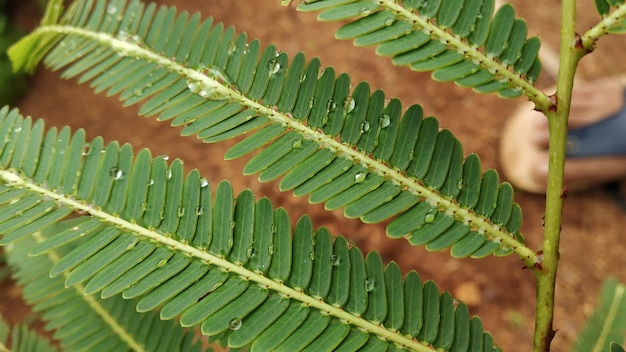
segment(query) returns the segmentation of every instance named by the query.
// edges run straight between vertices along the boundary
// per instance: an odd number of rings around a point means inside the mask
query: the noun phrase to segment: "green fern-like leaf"
[[[622,344],[626,336],[626,302],[626,285],[619,283],[615,278],[609,278],[604,284],[600,294],[600,300],[598,306],[581,331],[574,345],[573,352],[587,352],[614,351],[612,345]]]
[[[273,208],[268,198],[256,200],[249,190],[235,197],[230,183],[221,182],[213,195],[207,181],[195,170],[185,175],[181,162],[176,160],[169,165],[162,157],[152,158],[146,149],[134,155],[131,146],[114,143],[104,145],[100,137],[86,144],[83,130],[72,134],[68,128],[44,130],[43,122],[21,117],[17,111],[0,110],[0,183],[0,245],[19,246],[19,241],[42,232],[54,234],[35,246],[26,246],[31,256],[47,256],[54,263],[42,266],[50,276],[62,280],[69,293],[58,293],[67,297],[76,297],[76,292],[111,297],[119,294],[126,299],[138,300],[136,310],[142,312],[160,308],[160,319],[178,319],[183,327],[200,326],[204,335],[213,336],[233,347],[251,346],[251,350],[306,350],[315,351],[369,348],[382,351],[400,348],[417,351],[452,350],[493,351],[492,335],[483,332],[481,321],[469,315],[468,308],[445,293],[441,294],[433,282],[422,283],[418,274],[411,272],[403,277],[395,262],[384,266],[379,253],[371,252],[364,257],[360,250],[341,237],[332,238],[326,228],[314,229],[309,217],[301,217],[293,230],[286,210]],[[35,292],[30,299],[49,307],[55,300],[47,300],[51,290],[38,273],[20,280],[32,282]],[[101,301],[80,296],[77,304]],[[63,222],[73,212],[80,213],[71,223]]]
[[[14,274],[28,303],[33,306],[33,310],[40,313],[46,322],[45,329],[54,331],[53,338],[60,342],[62,349],[75,351],[84,350],[113,351],[131,350],[136,351],[155,351],[159,349],[170,351],[201,351],[201,345],[194,341],[195,337],[192,331],[186,331],[174,322],[164,322],[154,313],[136,313],[135,308],[137,301],[127,300],[117,297],[105,300],[85,294],[85,286],[75,285],[69,289],[65,287],[66,274],[49,278],[50,269],[67,253],[67,246],[33,258],[29,257],[28,251],[46,239],[46,233],[53,234],[67,232],[84,226],[85,222],[82,217],[57,223],[45,228],[44,233],[38,232],[12,244],[8,251],[9,264],[14,268]],[[25,351],[36,351],[26,347]],[[41,351],[50,351],[45,348]]]
[[[320,62],[316,59],[307,62],[302,53],[290,60],[271,45],[262,51],[258,40],[247,43],[245,34],[235,37],[234,29],[212,24],[212,20],[200,22],[200,15],[176,14],[175,9],[133,2],[124,7],[124,2],[80,1],[74,4],[59,25],[42,26],[11,51],[17,67],[35,63],[23,60],[23,50],[32,48],[31,43],[49,35],[60,41],[47,57],[46,63],[54,69],[65,68],[64,77],[78,77],[80,82],[90,81],[97,92],[105,91],[110,95],[119,94],[127,105],[143,103],[139,113],[170,121],[173,126],[185,125],[182,135],[196,135],[206,142],[216,142],[244,134],[251,135],[226,153],[226,158],[236,158],[263,149],[244,168],[245,174],[260,173],[259,180],[266,181],[283,176],[281,190],[292,190],[296,196],[309,195],[311,202],[325,203],[327,209],[345,208],[345,215],[373,224],[396,216],[387,229],[392,238],[406,237],[413,245],[423,245],[432,250],[451,248],[456,257],[519,254],[530,267],[538,260],[536,254],[525,246],[520,232],[521,210],[513,201],[513,190],[509,184],[499,184],[497,173],[492,169],[482,175],[479,159],[473,154],[464,161],[461,143],[447,130],[440,131],[436,118],[424,118],[420,105],[411,106],[404,112],[398,99],[386,103],[383,91],[371,92],[368,83],[359,83],[351,92],[349,75],[337,75],[331,67],[320,74]],[[41,42],[42,48],[48,49],[48,42]]]
[[[59,351],[56,347],[52,346],[48,340],[41,336],[36,332],[23,325],[11,327],[0,317],[0,351],[12,351],[53,352]]]
[[[416,71],[433,71],[432,78],[439,81],[453,81],[460,86],[471,87],[475,91],[483,93],[495,92],[502,97],[511,98],[526,94],[540,106],[547,103],[546,97],[532,86],[541,72],[541,63],[538,56],[540,44],[538,37],[527,38],[527,27],[524,20],[516,19],[514,9],[510,4],[503,5],[494,14],[495,0],[405,0],[401,2],[390,0],[320,0],[316,1],[306,1],[297,7],[302,11],[322,11],[317,18],[322,21],[349,20],[336,33],[338,39],[353,39],[356,46],[377,46],[376,52],[380,55],[391,56],[395,65],[407,66]]]
[[[596,9],[603,18],[603,24],[606,30],[611,33],[626,33],[626,5],[623,0],[595,0]]]

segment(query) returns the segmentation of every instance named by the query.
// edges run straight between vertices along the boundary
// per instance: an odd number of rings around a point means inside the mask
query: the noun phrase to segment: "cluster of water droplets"
[[[204,84],[201,82],[188,79],[187,82],[188,89],[194,94],[195,94],[203,98],[210,98],[215,96],[216,94],[216,89],[213,87],[208,87]]]

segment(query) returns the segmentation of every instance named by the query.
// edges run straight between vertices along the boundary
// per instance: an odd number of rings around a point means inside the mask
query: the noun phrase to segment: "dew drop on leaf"
[[[147,186],[149,187],[153,185],[154,183],[154,179],[151,178],[147,180]]]
[[[241,319],[240,319],[234,318],[236,319],[232,319],[229,323],[229,329],[235,331],[240,329],[242,325],[242,323]]]
[[[117,12],[118,9],[117,8],[114,4],[108,4],[106,10],[108,14],[113,15]]]
[[[185,213],[185,208],[183,207],[178,207],[177,212],[177,216],[179,217],[183,217]]]
[[[22,131],[22,126],[17,126],[12,130],[16,133],[18,133]]]
[[[343,102],[344,108],[347,114],[353,111],[356,105],[356,100],[351,97],[346,97]]]
[[[82,155],[85,156],[89,155],[91,152],[91,145],[89,143],[85,143],[82,147]]]
[[[164,259],[160,260],[157,264],[157,267],[161,267],[165,265],[166,263],[167,265],[168,259]]]
[[[235,221],[231,221],[229,224],[229,225],[231,229],[234,228],[235,228],[236,224],[236,222]]]
[[[333,254],[332,256],[331,254],[331,264],[332,266],[336,266],[340,264],[340,259],[337,255]]]
[[[168,180],[171,179],[172,175],[172,173],[171,169],[168,169],[166,172],[166,177]]]
[[[357,172],[354,177],[355,182],[358,183],[359,183],[365,180],[367,173],[363,172]]]
[[[203,207],[201,206],[197,206],[195,210],[196,214],[197,215],[201,215],[203,212]]]
[[[435,214],[434,212],[430,212],[425,215],[424,220],[427,223],[431,223],[435,218]]]
[[[367,8],[369,7],[364,6],[359,9],[359,14],[362,15],[366,15],[370,13],[371,11],[371,10]]]
[[[164,160],[166,161],[169,160],[169,155],[165,154],[162,154],[160,157]]]
[[[390,26],[394,23],[394,19],[393,18],[389,18],[391,19],[388,19],[384,22],[385,26]]]
[[[199,182],[200,183],[200,187],[202,188],[207,187],[209,183],[207,179],[205,178],[201,178]]]
[[[360,125],[360,129],[361,133],[365,133],[365,132],[369,131],[370,127],[370,125],[368,121],[362,121]]]
[[[365,280],[365,289],[367,292],[371,292],[374,288],[374,280],[369,278]]]
[[[380,116],[379,120],[379,124],[381,128],[385,128],[389,126],[391,121],[390,120],[390,116],[386,114],[384,114]]]
[[[332,99],[328,101],[327,106],[327,110],[329,113],[334,111],[336,108],[336,104]]]
[[[277,59],[272,59],[268,61],[267,65],[268,71],[270,75],[276,74],[280,69],[280,64]]]
[[[114,167],[110,169],[109,173],[111,177],[113,177],[114,180],[118,180],[122,178],[123,174],[123,171],[120,169],[116,167]]]
[[[304,72],[300,74],[299,81],[301,83],[306,80],[307,77],[306,72],[305,74]]]

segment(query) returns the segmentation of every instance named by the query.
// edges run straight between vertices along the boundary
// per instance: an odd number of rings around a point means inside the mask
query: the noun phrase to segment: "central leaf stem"
[[[546,208],[544,236],[542,250],[543,261],[533,269],[537,283],[537,298],[533,352],[548,352],[555,333],[553,326],[555,287],[559,255],[559,246],[562,216],[563,203],[568,191],[564,186],[564,169],[568,121],[575,73],[578,62],[586,53],[575,30],[576,5],[574,0],[562,0],[560,61],[556,95],[553,98],[552,106],[544,112],[548,118],[549,126],[549,168],[546,195]]]

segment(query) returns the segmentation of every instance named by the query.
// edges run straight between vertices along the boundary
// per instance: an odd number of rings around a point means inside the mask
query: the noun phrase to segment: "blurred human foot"
[[[626,90],[618,80],[604,80],[589,83],[579,82],[574,86],[571,110],[568,126],[568,145],[566,156],[564,183],[571,191],[582,190],[626,177]],[[533,193],[545,194],[548,170],[548,145],[549,137],[547,120],[543,114],[533,110],[533,103],[526,103],[514,114],[504,129],[500,143],[500,162],[506,178],[517,188]]]

